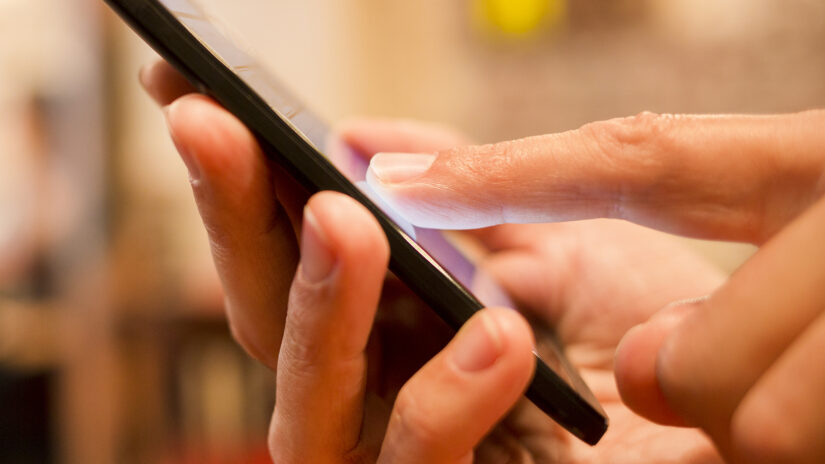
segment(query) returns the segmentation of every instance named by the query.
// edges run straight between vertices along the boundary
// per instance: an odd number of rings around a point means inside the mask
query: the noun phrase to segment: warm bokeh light
[[[505,35],[518,37],[537,32],[540,28],[554,29],[563,21],[566,10],[566,0],[474,0],[474,10],[476,19],[481,25],[494,28]]]

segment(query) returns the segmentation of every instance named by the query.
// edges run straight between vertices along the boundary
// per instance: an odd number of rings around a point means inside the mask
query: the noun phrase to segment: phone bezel
[[[391,250],[390,269],[415,292],[455,330],[484,306],[446,270],[411,238],[319,152],[299,134],[244,82],[209,51],[161,4],[154,0],[103,0],[151,46],[203,92],[213,97],[251,129],[267,155],[277,161],[311,193],[326,190],[338,191],[354,198],[366,207],[377,219],[388,239]],[[587,443],[595,444],[606,431],[608,422],[606,416],[581,380],[574,378],[574,383],[597,404],[593,406],[536,355],[536,371],[525,396],[562,426]],[[566,357],[562,354],[561,361],[568,364]]]

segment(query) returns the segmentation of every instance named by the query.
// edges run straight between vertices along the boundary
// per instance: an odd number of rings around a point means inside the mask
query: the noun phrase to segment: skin
[[[650,115],[592,125],[567,133],[475,148],[448,129],[404,121],[356,121],[339,128],[340,140],[368,156],[380,152],[436,154],[430,167],[401,183],[386,182],[379,165],[392,166],[393,156],[373,157],[372,183],[411,220],[437,217],[441,226],[476,229],[464,233],[482,246],[484,263],[534,323],[539,343],[546,327],[554,327],[575,364],[611,417],[610,429],[598,445],[590,448],[570,436],[521,397],[532,373],[533,330],[517,312],[494,308],[481,310],[454,336],[394,278],[385,278],[388,248],[377,222],[354,200],[328,191],[309,197],[263,155],[247,128],[213,101],[197,94],[166,63],[155,63],[140,74],[147,91],[165,110],[170,132],[186,165],[225,291],[228,319],[235,337],[247,351],[277,373],[276,405],[270,430],[270,449],[275,462],[390,462],[394,463],[517,462],[817,462],[825,454],[819,435],[825,416],[816,394],[824,388],[823,362],[825,247],[817,234],[825,224],[825,204],[819,202],[822,113],[771,118],[661,118]],[[686,235],[750,241],[761,245],[760,252],[729,280],[664,234],[623,221],[604,219],[548,224],[496,225],[504,220],[534,221],[618,217]],[[449,223],[449,217],[472,217],[473,223]]]

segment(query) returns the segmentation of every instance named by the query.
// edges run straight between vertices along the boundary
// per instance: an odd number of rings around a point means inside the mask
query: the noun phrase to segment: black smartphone
[[[417,228],[406,222],[373,193],[365,181],[367,162],[358,154],[342,155],[338,152],[334,160],[324,155],[331,139],[329,127],[295,99],[278,80],[268,73],[250,56],[226,37],[195,0],[105,0],[141,37],[194,84],[199,90],[212,96],[250,128],[259,140],[265,153],[275,159],[310,192],[333,190],[347,194],[363,204],[377,218],[388,238],[391,249],[390,269],[456,330],[483,306],[500,305],[514,307],[507,298],[441,231]],[[558,344],[551,341],[536,349],[536,372],[525,394],[531,401],[565,428],[587,443],[596,444],[606,430],[608,421],[604,412],[586,385],[567,360]]]

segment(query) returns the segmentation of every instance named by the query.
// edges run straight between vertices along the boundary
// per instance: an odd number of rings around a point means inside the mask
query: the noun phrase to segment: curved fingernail
[[[455,348],[452,354],[453,361],[458,368],[467,372],[474,372],[483,370],[493,365],[498,358],[503,354],[504,346],[502,332],[497,319],[488,312],[483,310],[478,316],[472,318],[466,326],[461,329],[457,335]]]
[[[336,262],[335,256],[332,252],[329,243],[314,214],[309,206],[304,207],[302,235],[301,240],[301,260],[300,271],[304,280],[310,283],[320,282],[327,278],[332,272]]]
[[[387,184],[395,184],[410,181],[422,176],[432,165],[436,158],[435,154],[397,153],[378,153],[371,159],[369,169],[380,182]]]

